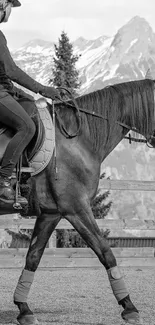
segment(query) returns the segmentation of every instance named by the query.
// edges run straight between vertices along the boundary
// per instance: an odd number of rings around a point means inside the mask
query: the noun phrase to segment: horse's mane
[[[94,146],[99,149],[101,143],[101,139],[103,143],[103,136],[113,128],[116,121],[123,122],[130,126],[138,128],[140,134],[147,135],[153,132],[154,124],[154,84],[153,80],[145,79],[144,80],[127,82],[114,85],[110,86],[104,88],[82,96],[76,98],[77,103],[79,108],[83,108],[89,111],[93,111],[107,118],[107,121],[89,114],[82,113],[82,126],[85,127],[89,125],[91,132],[91,137],[93,141]],[[70,108],[63,113],[65,119],[69,113],[70,124],[71,122],[72,116]]]

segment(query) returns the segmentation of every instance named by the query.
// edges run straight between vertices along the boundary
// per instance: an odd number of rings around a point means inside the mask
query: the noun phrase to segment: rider
[[[33,79],[18,67],[13,60],[10,54],[5,37],[0,30],[0,122],[12,129],[14,133],[14,135],[7,146],[2,162],[0,170],[0,201],[7,203],[14,201],[15,194],[11,184],[11,176],[16,165],[23,151],[34,136],[35,130],[35,125],[32,120],[18,101],[21,97],[26,101],[28,106],[33,110],[35,103],[34,99],[23,91],[14,86],[13,81],[35,93],[38,93],[45,97],[53,99],[60,97],[58,90],[52,87],[44,86]],[[12,7],[18,7],[22,4],[17,0],[0,0],[0,23],[7,22],[11,13]]]

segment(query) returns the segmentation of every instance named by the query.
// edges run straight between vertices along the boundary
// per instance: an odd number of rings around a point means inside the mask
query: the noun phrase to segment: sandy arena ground
[[[106,273],[103,268],[89,269],[91,268],[65,269],[40,269],[36,272],[35,279],[29,297],[29,305],[39,320],[41,325],[123,325],[120,315],[122,309],[117,303],[111,291]],[[126,268],[122,269],[129,292],[132,300],[141,313],[141,315],[144,319],[144,325],[155,325],[155,269],[150,267],[146,268],[137,267],[135,268]],[[20,269],[0,269],[0,325],[12,325],[17,324],[16,319],[18,312],[12,301],[13,293],[21,271]]]

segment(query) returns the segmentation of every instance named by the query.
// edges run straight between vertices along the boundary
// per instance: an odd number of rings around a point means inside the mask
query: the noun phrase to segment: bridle
[[[65,127],[63,122],[60,116],[56,111],[56,113],[60,128],[61,132],[63,133],[66,138],[72,138],[78,136],[81,129],[81,117],[80,110],[81,110],[78,106],[75,99],[72,94],[70,90],[68,88],[64,87],[57,87],[58,90],[64,90],[69,94],[70,98],[67,100],[63,100],[63,99],[59,97],[59,101],[55,103],[60,103],[60,102],[74,109],[75,109],[75,113],[78,125],[77,129],[75,133],[69,133]],[[53,102],[53,112],[55,109],[54,103]],[[73,105],[69,102],[72,101],[74,105]]]
[[[153,140],[155,141],[154,131],[153,134],[147,135],[149,136],[145,136],[144,135],[145,139],[138,139],[134,137],[133,138],[129,132],[129,135],[128,136],[124,136],[124,140],[125,139],[129,140],[130,145],[133,142],[145,143],[149,148],[154,148],[154,147],[150,145],[151,141]],[[117,123],[121,126],[129,130],[130,131],[134,131],[132,132],[140,134],[139,130],[135,127],[131,127],[127,125],[124,123],[117,121],[115,122]]]
[[[64,87],[59,87],[56,89],[60,90],[64,90],[68,93],[70,97],[68,101],[67,99],[66,101],[61,98],[59,98],[59,101],[68,106],[74,109],[75,109],[75,113],[77,118],[78,124],[78,126],[76,132],[71,134],[67,131],[64,125],[62,120],[58,114],[57,115],[58,120],[59,122],[60,128],[63,134],[68,138],[72,138],[78,136],[81,128],[81,112],[100,118],[103,120],[109,120],[107,117],[93,111],[82,108],[79,107],[76,101],[71,92],[68,88]],[[124,136],[124,139],[128,139],[130,144],[133,142],[139,142],[144,143],[150,148],[154,148],[154,147],[150,145],[151,141],[154,140],[155,142],[155,135],[154,137],[155,131],[152,132],[154,133],[147,135],[149,136],[145,136],[144,135],[145,139],[139,139],[132,137],[129,133],[129,136]],[[135,127],[132,127],[124,123],[119,121],[115,121],[118,125],[130,131],[132,131],[140,134],[139,130]],[[69,102],[72,101],[73,103],[73,105]],[[54,106],[53,104],[53,108],[54,110]]]

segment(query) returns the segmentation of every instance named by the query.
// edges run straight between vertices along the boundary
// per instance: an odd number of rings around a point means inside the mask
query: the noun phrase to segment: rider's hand
[[[40,94],[44,97],[49,98],[53,100],[56,99],[60,99],[60,95],[59,91],[55,88],[54,87],[42,86],[41,90],[39,91],[39,95]]]

